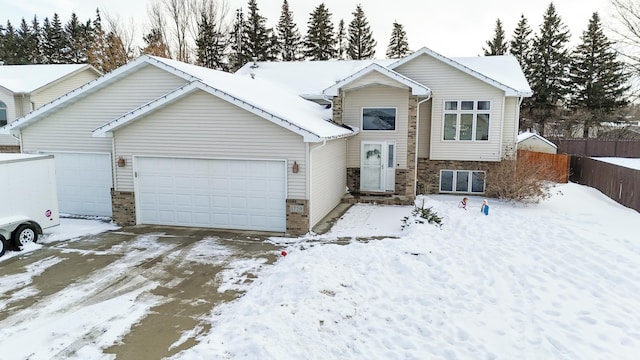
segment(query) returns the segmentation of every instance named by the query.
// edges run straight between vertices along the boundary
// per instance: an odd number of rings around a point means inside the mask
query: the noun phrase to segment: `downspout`
[[[419,138],[420,116],[420,105],[425,102],[431,99],[430,93],[426,98],[422,100],[417,102],[416,117],[416,137],[414,166],[414,170],[413,191],[414,196],[417,196],[417,184],[418,174],[419,142]]]
[[[313,192],[312,185],[312,166],[313,152],[325,146],[328,140],[324,139],[322,144],[319,146],[309,150],[309,160],[307,164],[308,174],[309,174],[308,178],[309,200],[308,206],[309,210],[309,218],[308,216],[309,222],[308,221],[309,232],[313,231],[312,230],[312,223],[313,219],[312,214],[312,196]]]

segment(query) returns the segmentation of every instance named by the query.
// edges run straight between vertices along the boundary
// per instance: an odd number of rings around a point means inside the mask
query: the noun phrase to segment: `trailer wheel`
[[[32,225],[28,224],[23,224],[18,227],[13,236],[14,245],[20,250],[24,245],[37,241],[38,235],[36,229]]]
[[[3,256],[6,250],[7,246],[7,242],[4,236],[0,235],[0,257]]]

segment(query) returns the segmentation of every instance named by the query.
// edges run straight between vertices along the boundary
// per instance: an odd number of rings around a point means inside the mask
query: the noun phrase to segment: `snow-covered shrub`
[[[430,224],[434,224],[439,227],[443,227],[442,218],[430,207],[425,208],[423,203],[421,207],[415,206],[410,216],[406,216],[401,220],[403,224],[401,227],[403,230],[415,223],[420,224],[424,224],[425,221]]]

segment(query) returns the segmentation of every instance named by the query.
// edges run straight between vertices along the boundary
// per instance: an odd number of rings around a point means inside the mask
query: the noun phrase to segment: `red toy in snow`
[[[283,257],[287,256],[287,252],[283,250],[281,253],[281,254]]]

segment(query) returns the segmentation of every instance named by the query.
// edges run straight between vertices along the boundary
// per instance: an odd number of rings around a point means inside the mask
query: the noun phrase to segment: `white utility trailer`
[[[14,154],[0,153],[0,257],[7,249],[20,248],[27,243],[36,241],[44,229],[59,225],[59,217],[56,182],[54,155],[47,155]]]

